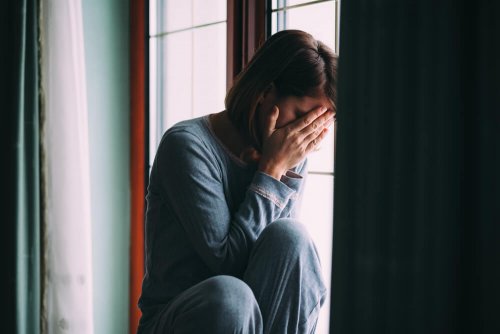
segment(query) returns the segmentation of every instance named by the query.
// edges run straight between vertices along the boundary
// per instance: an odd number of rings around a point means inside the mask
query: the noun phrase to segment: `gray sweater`
[[[207,116],[177,123],[165,133],[159,145],[151,171],[147,197],[146,228],[146,268],[139,305],[143,313],[143,321],[186,289],[210,277],[223,274],[242,278],[252,246],[264,228],[278,218],[295,217],[306,171],[306,161],[302,162],[279,181],[257,170],[255,165],[245,163],[234,155],[218,140],[210,126]]]

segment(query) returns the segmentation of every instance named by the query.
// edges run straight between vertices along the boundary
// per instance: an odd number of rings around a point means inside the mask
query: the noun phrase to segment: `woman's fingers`
[[[307,136],[310,134],[330,125],[334,121],[335,112],[329,110],[325,107],[320,107],[311,111],[288,126],[288,133],[300,132],[303,136]]]
[[[310,152],[315,149],[327,134],[327,127],[333,122],[334,112],[330,111],[326,108],[317,108],[312,110],[305,115],[280,129],[276,129],[276,124],[279,114],[279,109],[275,106],[272,111],[267,116],[263,131],[263,143],[262,154],[259,158],[259,170],[260,170],[274,177],[280,176],[282,172],[294,166],[306,156]]]
[[[315,133],[319,134],[323,129],[329,127],[334,121],[334,113],[330,111],[322,114],[321,116],[317,118],[310,124],[301,130],[302,135],[306,137],[310,135],[311,134]]]
[[[307,114],[296,120],[288,126],[288,131],[293,133],[294,132],[298,132],[311,125],[317,118],[321,116],[327,112],[327,108],[325,107],[319,107],[307,113]]]
[[[312,151],[316,148],[318,147],[318,146],[328,133],[328,128],[322,128],[320,132],[319,133],[315,132],[311,133],[308,137],[307,136],[304,142],[307,143],[306,150],[307,154],[308,153]]]
[[[333,124],[334,120],[334,112],[326,112],[319,117],[308,126],[302,130],[299,134],[302,138],[304,147],[306,152],[309,152],[319,145],[319,144],[326,135],[328,128]]]

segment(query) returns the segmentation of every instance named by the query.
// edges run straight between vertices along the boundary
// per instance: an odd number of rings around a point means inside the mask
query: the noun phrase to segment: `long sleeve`
[[[284,216],[291,218],[298,218],[300,214],[301,210],[304,191],[305,185],[307,178],[308,165],[307,164],[307,158],[305,160],[286,174],[287,175],[282,176],[281,181],[286,184],[297,192],[296,196],[291,199],[292,204],[287,206],[287,211]]]
[[[242,272],[253,244],[263,230],[268,224],[282,216],[290,201],[296,200],[303,179],[299,175],[284,182],[279,181],[261,172],[256,172],[247,190],[243,201],[235,212],[231,214],[223,187],[223,171],[203,141],[194,134],[182,130],[170,132],[164,139],[158,151],[151,180],[160,184],[160,191],[165,200],[166,204],[173,213],[176,221],[181,224],[193,247],[206,264],[214,273],[237,275]]]

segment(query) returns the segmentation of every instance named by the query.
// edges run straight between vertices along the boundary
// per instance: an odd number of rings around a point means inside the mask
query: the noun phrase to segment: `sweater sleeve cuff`
[[[253,191],[263,197],[269,200],[281,209],[285,208],[285,207],[290,199],[296,196],[296,190],[285,183],[277,180],[274,178],[262,172],[258,171],[255,174],[255,175],[249,188],[249,190]]]
[[[287,185],[287,186],[295,191],[299,191],[300,188],[303,182],[303,177],[299,174],[293,171],[288,171],[286,174],[281,177],[281,182]]]

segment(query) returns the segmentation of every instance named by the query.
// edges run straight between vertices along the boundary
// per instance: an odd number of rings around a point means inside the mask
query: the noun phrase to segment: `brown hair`
[[[283,30],[273,35],[263,44],[240,74],[236,77],[235,82],[227,94],[225,100],[225,106],[230,119],[237,128],[259,149],[260,144],[255,123],[257,106],[260,98],[273,83],[279,98],[290,96],[302,97],[306,96],[317,97],[323,94],[330,100],[335,109],[337,96],[336,89],[337,57],[330,48],[307,33],[299,30]]]

